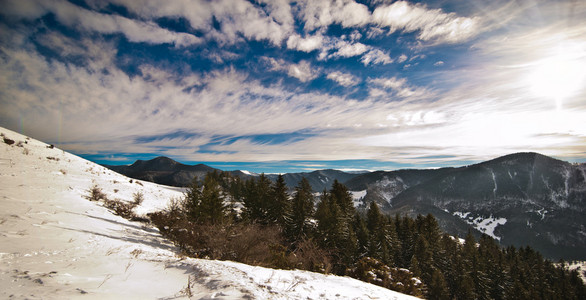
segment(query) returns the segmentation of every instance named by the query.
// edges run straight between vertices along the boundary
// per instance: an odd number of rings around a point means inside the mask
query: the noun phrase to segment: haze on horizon
[[[34,137],[91,160],[106,164],[126,164],[163,155],[185,163],[201,162],[223,169],[246,169],[257,172],[269,172],[323,169],[365,170],[453,166],[476,162],[515,152],[536,152],[574,162],[586,161],[586,1],[383,1],[326,0],[320,1],[254,0],[183,1],[131,0],[0,0],[0,126]]]

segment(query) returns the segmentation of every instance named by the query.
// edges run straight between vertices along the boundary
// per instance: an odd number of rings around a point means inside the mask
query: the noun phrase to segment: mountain
[[[342,183],[347,181],[359,175],[360,174],[349,173],[337,170],[327,169],[323,170],[319,170],[311,172],[291,173],[283,174],[284,179],[287,186],[291,189],[298,185],[298,184],[304,176],[308,181],[315,192],[320,192],[326,189],[330,189],[334,181],[337,180]],[[275,181],[278,175],[274,174],[270,174],[266,176],[268,176],[271,180]]]
[[[172,198],[180,197],[183,193],[178,189],[129,178],[59,149],[0,127],[0,254],[0,298],[5,299],[372,299],[417,299],[387,289],[350,278],[302,271],[277,270],[227,261],[216,261],[186,257],[154,228],[139,222],[132,222],[114,214],[102,203],[85,199],[91,186],[99,186],[108,198],[130,204],[135,193],[143,193],[144,201],[132,211],[139,216],[166,208]]]
[[[106,165],[104,166],[114,171],[132,178],[149,181],[165,185],[183,187],[188,186],[192,181],[194,177],[203,178],[208,172],[221,171],[203,164],[193,165],[187,165],[177,162],[170,158],[161,156],[147,161],[142,160],[138,160],[131,165],[125,166],[120,166]]]
[[[363,206],[375,200],[382,209],[390,209],[393,198],[409,188],[420,184],[429,180],[437,175],[442,174],[451,170],[451,168],[444,168],[442,169],[431,169],[423,170],[409,169],[393,171],[377,171],[369,173],[365,173],[355,177],[343,183],[352,191],[363,191],[366,195],[362,198]]]
[[[373,200],[384,204],[383,209],[390,214],[398,213],[412,215],[432,213],[438,220],[442,228],[451,234],[463,236],[471,226],[481,233],[487,234],[498,240],[502,245],[531,246],[549,258],[579,259],[586,260],[586,164],[572,164],[535,153],[516,153],[466,167],[431,170],[410,170],[406,173],[397,172],[383,172],[375,175],[367,174],[362,176],[373,176],[372,180],[357,177],[347,184],[363,182],[352,187],[367,188],[365,200]]]
[[[471,228],[476,235],[487,234],[498,240],[502,245],[531,246],[550,258],[578,259],[586,260],[586,165],[569,163],[535,153],[516,153],[466,167],[417,170],[411,169],[392,171],[380,171],[358,174],[332,170],[321,170],[310,172],[283,174],[287,186],[292,190],[303,177],[307,178],[316,193],[331,188],[332,183],[337,180],[347,186],[355,198],[355,204],[360,208],[366,208],[371,201],[377,202],[383,211],[389,214],[407,214],[411,216],[433,213],[443,230],[455,236],[463,237]],[[107,166],[113,170],[131,177],[173,186],[187,186],[195,175],[201,178],[207,173],[216,169],[201,164],[193,166],[185,165],[164,156],[147,161],[138,161],[129,166]],[[244,179],[259,175],[231,170],[232,175]],[[272,180],[276,180],[277,174],[266,174]]]
[[[209,172],[220,171],[220,170],[203,164],[191,165],[182,164],[167,157],[162,156],[146,161],[142,160],[138,160],[131,165],[126,166],[104,165],[106,167],[114,171],[132,178],[149,181],[161,184],[172,186],[184,187],[189,185],[194,177],[203,178]],[[304,176],[310,183],[314,191],[319,192],[330,188],[335,179],[343,183],[359,175],[336,170],[320,170],[311,172],[289,173],[283,174],[285,182],[289,189],[293,190]],[[236,170],[228,172],[233,176],[243,179],[247,179],[258,175],[253,173]],[[277,179],[278,174],[266,174],[268,178],[274,181]]]

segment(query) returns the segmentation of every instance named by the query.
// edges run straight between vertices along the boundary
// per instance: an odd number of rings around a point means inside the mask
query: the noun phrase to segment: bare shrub
[[[416,279],[413,273],[406,269],[392,268],[380,261],[370,257],[364,257],[355,264],[352,268],[348,269],[348,275],[354,278],[370,283],[403,293],[415,296],[422,297],[426,292],[426,287],[420,280]]]
[[[282,245],[281,233],[277,227],[265,226],[254,224],[236,224],[227,222],[218,224],[203,224],[192,222],[177,210],[166,211],[149,214],[151,221],[158,227],[162,234],[174,241],[176,245],[180,247],[184,254],[191,257],[238,261],[246,264],[287,269],[294,266],[291,256]]]
[[[141,205],[144,200],[144,194],[140,191],[133,193],[133,204],[137,206]]]
[[[11,139],[9,139],[5,137],[4,136],[3,140],[7,145],[11,145],[15,143],[15,141]]]
[[[122,201],[117,199],[113,200],[105,199],[104,202],[104,206],[109,209],[113,211],[116,214],[124,218],[129,219],[133,218],[136,215],[131,211],[133,210],[135,206],[131,203],[125,202]]]
[[[249,225],[243,224],[229,227],[229,235],[226,240],[227,248],[222,259],[227,259],[234,260],[251,265],[258,265],[268,267],[273,267],[275,262],[275,250],[279,250],[282,242],[280,233],[277,227],[268,226],[264,226],[256,224]],[[282,268],[289,268],[290,264],[285,252],[282,252],[283,260],[279,262]]]
[[[332,264],[331,259],[329,253],[320,247],[318,245],[316,242],[310,239],[303,239],[298,243],[294,252],[295,261],[296,268],[307,270],[315,272],[326,273],[330,273],[332,269]]]
[[[88,191],[89,195],[83,197],[91,201],[96,201],[105,200],[108,198],[107,197],[100,187],[96,185],[93,185]]]

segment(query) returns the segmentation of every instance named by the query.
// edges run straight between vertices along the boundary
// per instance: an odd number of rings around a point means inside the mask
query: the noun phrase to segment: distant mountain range
[[[535,153],[516,153],[466,167],[423,170],[380,171],[356,174],[333,170],[321,170],[312,172],[283,174],[287,185],[292,189],[304,176],[308,179],[315,192],[330,188],[334,180],[344,183],[357,197],[356,202],[362,208],[372,201],[376,201],[385,213],[392,214],[407,214],[412,216],[431,213],[437,218],[442,228],[450,234],[462,237],[471,229],[477,235],[484,233],[492,236],[503,245],[531,246],[549,258],[572,260],[586,260],[586,164],[573,164]],[[148,161],[138,161],[129,166],[106,166],[115,171],[134,178],[175,186],[187,186],[195,175],[202,178],[206,173],[215,169],[205,165],[188,166],[164,157],[159,157]],[[239,171],[231,171],[232,175],[245,179],[256,174],[249,174]],[[269,173],[268,177],[274,180],[278,176]]]
[[[194,177],[204,178],[207,173],[220,170],[203,164],[191,165],[185,165],[167,157],[162,156],[146,161],[142,160],[138,160],[131,165],[123,165],[119,166],[109,165],[103,165],[112,170],[132,178],[149,181],[161,184],[180,187],[186,187],[191,183]],[[285,182],[291,190],[298,184],[300,180],[304,177],[309,181],[314,191],[322,192],[325,189],[329,189],[334,181],[345,182],[359,175],[358,173],[349,173],[337,170],[319,170],[311,172],[291,173],[283,174]],[[258,174],[237,170],[227,172],[234,176],[244,179],[259,176]],[[267,177],[274,181],[279,176],[276,174],[266,174]]]

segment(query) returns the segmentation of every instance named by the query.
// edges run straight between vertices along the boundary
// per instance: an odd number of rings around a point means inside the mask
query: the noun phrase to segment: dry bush
[[[254,224],[231,223],[211,224],[200,224],[190,221],[176,209],[172,209],[165,212],[158,212],[149,214],[150,219],[164,235],[172,240],[182,250],[185,255],[198,258],[202,258],[237,261],[251,265],[288,269],[295,266],[291,255],[282,244],[283,239],[279,229],[275,227],[265,226]]]
[[[135,205],[132,203],[124,202],[120,200],[116,199],[114,200],[104,199],[104,206],[109,209],[113,211],[114,211],[114,213],[122,217],[127,219],[131,219],[135,217],[135,214],[131,211],[134,209]]]
[[[310,239],[302,239],[296,246],[294,253],[294,261],[296,268],[315,272],[326,273],[330,273],[332,268],[332,262],[329,253],[325,250],[318,246],[316,242]]]
[[[421,297],[425,294],[426,288],[424,284],[415,277],[413,273],[406,269],[396,268],[392,268],[377,259],[369,257],[365,257],[360,260],[351,268],[347,270],[348,275],[359,280],[377,285],[396,291],[414,296]]]
[[[141,205],[144,200],[144,194],[140,191],[133,193],[133,203],[136,207],[137,206]]]
[[[96,201],[105,200],[108,198],[107,197],[100,187],[96,185],[93,185],[87,192],[90,194],[86,196],[83,197],[91,201]]]
[[[5,137],[4,136],[3,140],[7,145],[11,145],[15,143],[15,141],[11,139],[9,139]]]
[[[277,227],[263,226],[255,224],[250,225],[244,224],[228,227],[230,235],[226,239],[228,255],[225,259],[231,259],[251,265],[258,265],[268,267],[274,267],[275,260],[274,251],[279,249],[278,245],[282,244],[281,234]],[[286,257],[280,263],[280,268],[289,268]]]

